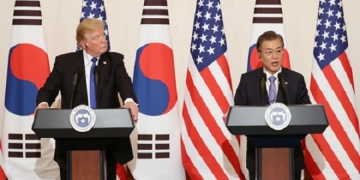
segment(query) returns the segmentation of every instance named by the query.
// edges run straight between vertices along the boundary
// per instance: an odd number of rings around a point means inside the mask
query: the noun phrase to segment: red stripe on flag
[[[311,155],[308,149],[307,150],[306,142],[304,141],[302,141],[302,144],[304,152],[304,156],[307,169],[311,175],[313,179],[320,180],[326,180],[325,176],[324,176],[319,168],[316,163],[311,156]]]
[[[222,171],[222,167],[219,164],[206,145],[192,122],[187,109],[186,103],[184,103],[183,112],[183,116],[186,128],[186,130],[192,142],[192,143],[210,170],[214,175],[217,179],[222,179],[227,178],[227,175]],[[189,171],[189,176],[193,178],[194,175],[195,177],[194,179],[202,179],[195,176],[197,175],[195,174],[190,174],[190,172]]]
[[[349,80],[353,88],[354,91],[354,85],[353,78],[352,69],[346,53],[344,51],[338,58],[340,61],[344,69],[347,74]]]
[[[124,166],[118,163],[117,164],[116,173],[120,180],[127,180],[127,172]]]
[[[213,137],[216,141],[219,146],[223,151],[225,155],[239,176],[239,177],[243,177],[243,175],[241,171],[240,170],[240,164],[238,160],[238,158],[233,148],[216,122],[210,111],[196,88],[192,80],[192,77],[189,71],[187,71],[187,77],[186,83],[187,87],[189,90],[191,98],[198,111],[200,115]],[[211,76],[205,76],[201,74],[203,79],[213,79],[213,77],[210,73]],[[219,94],[213,94],[214,97],[219,96]],[[225,109],[225,114],[227,111],[227,109]],[[209,86],[209,87],[213,88],[214,87]]]
[[[329,123],[329,125],[334,132],[337,137],[339,141],[342,145],[344,150],[350,145],[351,146],[352,145],[349,141],[347,136],[344,130],[336,117],[335,113],[334,113],[319,87],[314,78],[312,74],[311,79],[311,83],[310,89],[316,102],[324,105],[325,111],[327,115]],[[326,140],[323,135],[312,135],[313,138],[322,153],[327,161],[339,178],[340,178],[340,174],[342,176],[348,175],[338,158],[335,154]],[[350,155],[349,158],[351,157]]]
[[[192,179],[204,179],[201,175],[198,170],[194,165],[192,162],[191,158],[189,157],[184,144],[183,140],[181,140],[181,149],[182,161],[185,168],[186,166],[186,171],[191,178]]]
[[[354,109],[351,102],[346,94],[346,92],[343,87],[341,82],[340,81],[337,77],[335,72],[334,71],[331,66],[327,66],[322,70],[330,85],[333,90],[338,98],[349,119],[353,126],[356,131],[356,132],[359,137],[359,129],[358,120]]]
[[[212,95],[216,101],[218,105],[221,109],[223,114],[226,114],[228,110],[230,105],[227,100],[219,85],[216,81],[216,80],[210,71],[209,68],[206,68],[200,73]]]
[[[232,91],[232,89],[231,76],[228,63],[226,58],[224,54],[222,55],[217,59],[217,63],[218,63],[227,80],[229,86]]]
[[[6,174],[5,173],[3,169],[2,168],[1,166],[0,168],[0,180],[7,180]]]

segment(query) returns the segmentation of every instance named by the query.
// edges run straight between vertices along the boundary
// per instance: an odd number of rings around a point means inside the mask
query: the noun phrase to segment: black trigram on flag
[[[40,2],[38,1],[21,1],[17,0],[15,3],[14,15],[13,20],[13,25],[42,25],[42,20],[41,13]]]
[[[9,140],[8,147],[9,151],[8,152],[8,157],[13,158],[41,158],[41,147],[40,138],[39,138],[34,134],[8,134],[8,142]]]
[[[169,134],[157,134],[153,135],[149,134],[139,134],[138,137],[138,159],[159,159],[170,158],[170,146],[169,144],[170,138]]]

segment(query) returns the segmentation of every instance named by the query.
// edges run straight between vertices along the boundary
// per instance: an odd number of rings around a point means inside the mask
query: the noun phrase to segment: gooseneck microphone
[[[80,72],[79,68],[76,68],[75,72],[74,70],[73,78],[72,89],[70,103],[70,107],[72,110],[73,106],[73,102],[74,98],[78,83],[79,76],[79,72]]]
[[[265,84],[266,80],[266,75],[264,72],[262,75],[261,73],[260,82],[261,96],[261,105],[264,105],[264,95],[266,87],[266,82]]]
[[[94,72],[95,84],[96,100],[96,108],[99,108],[98,104],[99,94],[99,75],[100,77],[99,72],[99,67],[96,65],[94,68]]]
[[[289,105],[289,98],[288,94],[287,83],[285,78],[282,72],[281,71],[278,75],[279,80],[280,84],[280,86],[284,99],[286,105]]]

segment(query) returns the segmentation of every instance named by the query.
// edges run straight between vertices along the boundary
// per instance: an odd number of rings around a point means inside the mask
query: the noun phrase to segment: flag
[[[145,0],[144,3],[140,29],[139,40],[134,70],[134,78],[133,83],[135,92],[139,102],[139,120],[134,131],[131,136],[134,152],[134,159],[128,164],[134,178],[139,180],[148,179],[161,179],[182,180],[186,179],[181,157],[180,145],[180,118],[176,85],[173,51],[172,49],[168,9],[166,0]]]
[[[248,59],[247,72],[263,66],[259,59],[258,55],[258,51],[256,47],[257,38],[266,31],[272,30],[279,34],[283,37],[284,44],[285,46],[282,66],[290,69],[290,61],[288,52],[286,48],[286,38],[283,23],[282,6],[280,0],[256,0],[254,12],[252,32],[251,45],[249,49]]]
[[[227,112],[230,106],[234,104],[233,100],[232,85],[229,67],[226,56],[227,47],[226,43],[225,32],[223,27],[222,14],[219,0],[198,0],[196,6],[190,51],[189,61],[187,71],[183,110],[182,113],[182,155],[184,166],[191,179],[204,179],[209,180],[214,179],[218,180],[223,179],[245,179],[240,167],[239,156],[239,140],[229,132],[223,121],[223,117]]]
[[[110,50],[110,44],[108,27],[107,20],[106,12],[104,2],[103,0],[83,0],[81,14],[80,18],[80,22],[87,18],[94,18],[100,20],[101,20],[105,23],[104,32],[105,36],[108,46],[108,50]],[[122,164],[117,163],[116,169],[117,179],[122,180],[126,180],[127,174],[126,176],[126,171],[125,166],[121,165]],[[76,50],[81,50],[78,46]]]
[[[305,158],[306,164],[310,173],[315,180],[360,179],[359,134],[359,125],[356,111],[354,85],[352,70],[350,62],[348,58],[348,46],[347,33],[344,18],[344,13],[341,0],[320,0],[319,6],[315,40],[315,46],[313,52],[313,61],[310,85],[311,99],[314,104],[323,104],[329,123],[327,129],[321,134],[307,135],[305,143]]]
[[[16,0],[15,5],[12,24],[12,29],[11,44],[9,52],[6,84],[4,122],[1,142],[5,162],[3,167],[8,179],[54,179],[59,177],[59,168],[53,159],[54,155],[54,140],[49,138],[38,138],[31,128],[34,118],[34,114],[36,106],[36,98],[38,90],[42,87],[50,72],[49,64],[42,24],[41,7],[39,1],[22,1]]]

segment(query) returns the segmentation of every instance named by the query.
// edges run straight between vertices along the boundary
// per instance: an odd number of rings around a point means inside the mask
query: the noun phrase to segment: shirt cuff
[[[132,102],[137,106],[139,105],[131,98],[127,98],[126,100],[125,98],[124,104],[126,104],[128,102]]]
[[[49,104],[46,102],[42,102],[37,105],[39,106],[43,104],[46,104],[49,108]]]

